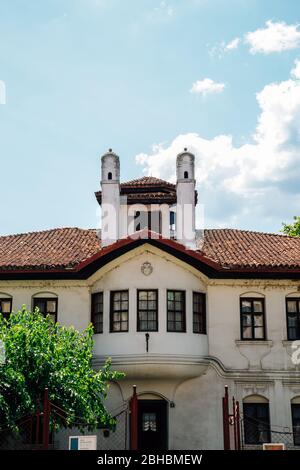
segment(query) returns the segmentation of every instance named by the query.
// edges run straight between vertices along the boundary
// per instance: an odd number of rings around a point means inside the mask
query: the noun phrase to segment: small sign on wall
[[[97,450],[97,437],[96,435],[93,435],[89,436],[69,436],[69,450]]]
[[[283,443],[264,443],[263,446],[263,450],[285,450],[285,444]]]

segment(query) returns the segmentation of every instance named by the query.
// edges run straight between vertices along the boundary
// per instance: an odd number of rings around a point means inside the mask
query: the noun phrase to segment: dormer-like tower
[[[182,153],[178,154],[176,164],[177,184],[176,188],[177,194],[176,219],[176,237],[178,241],[183,243],[187,247],[191,249],[195,249],[195,156],[185,148]]]
[[[101,231],[102,241],[102,246],[106,246],[118,240],[119,236],[119,223],[120,201],[120,161],[118,156],[110,148],[109,151],[101,157],[101,177],[102,199],[101,204],[102,208],[101,219],[102,233]]]

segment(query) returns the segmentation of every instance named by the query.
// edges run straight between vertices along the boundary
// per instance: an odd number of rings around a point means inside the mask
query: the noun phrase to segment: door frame
[[[164,429],[164,449],[162,450],[168,450],[169,448],[169,402],[166,400],[161,398],[157,399],[147,399],[139,398],[138,401],[138,449],[140,450],[139,440],[140,430],[139,428],[140,424],[140,413],[141,411],[140,404],[160,404],[162,408],[164,405],[165,409],[165,421],[163,429]]]

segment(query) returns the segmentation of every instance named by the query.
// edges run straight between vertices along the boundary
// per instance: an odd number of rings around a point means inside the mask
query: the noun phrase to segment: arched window
[[[33,311],[37,308],[39,309],[40,313],[41,313],[45,316],[49,315],[54,322],[57,322],[58,304],[58,299],[57,295],[51,292],[41,292],[34,295],[32,301],[32,305]]]
[[[184,171],[184,179],[188,179],[189,175],[188,176],[188,171]]]
[[[245,444],[259,445],[263,443],[270,442],[270,427],[269,408],[269,404],[268,400],[264,397],[259,395],[253,395],[246,397],[243,401],[243,412],[244,432]]]
[[[112,180],[112,172],[108,172],[108,180]]]
[[[3,317],[7,319],[9,318],[12,311],[12,298],[9,294],[5,294],[0,292],[0,312],[3,316]]]

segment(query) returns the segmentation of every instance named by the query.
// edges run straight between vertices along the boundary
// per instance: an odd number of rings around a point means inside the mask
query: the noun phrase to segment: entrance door
[[[138,450],[167,450],[167,402],[163,400],[138,400]]]

